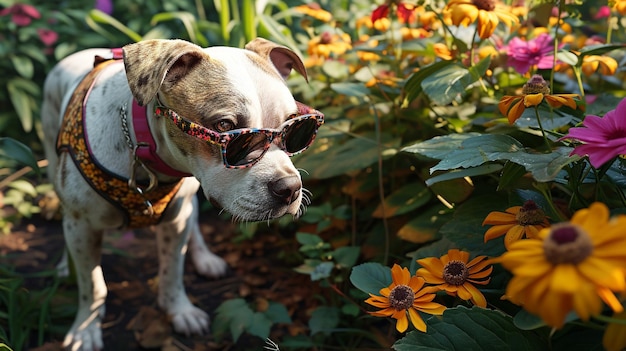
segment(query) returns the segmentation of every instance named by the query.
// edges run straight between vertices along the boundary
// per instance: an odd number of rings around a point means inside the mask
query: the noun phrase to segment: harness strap
[[[57,153],[68,152],[84,178],[97,193],[124,213],[125,219],[124,223],[126,227],[135,228],[156,224],[160,221],[163,214],[171,200],[177,192],[182,184],[182,179],[174,183],[166,184],[160,184],[154,190],[142,194],[133,189],[129,189],[128,180],[107,170],[99,164],[90,152],[86,138],[85,127],[85,117],[86,105],[90,93],[101,71],[106,67],[121,60],[96,60],[94,69],[85,76],[72,95],[66,109],[62,125],[57,141]],[[150,204],[153,210],[151,215],[147,213],[146,203]]]

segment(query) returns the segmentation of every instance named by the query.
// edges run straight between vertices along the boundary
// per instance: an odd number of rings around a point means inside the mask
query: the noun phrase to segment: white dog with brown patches
[[[65,58],[51,71],[45,84],[42,110],[46,155],[49,161],[48,174],[63,205],[63,227],[67,248],[75,266],[79,291],[79,306],[76,318],[63,344],[71,350],[95,350],[104,348],[100,328],[107,290],[100,264],[102,236],[107,230],[151,226],[156,233],[159,256],[159,305],[170,315],[175,331],[186,334],[207,332],[209,324],[209,315],[191,304],[184,290],[182,276],[184,257],[189,239],[192,259],[198,271],[209,277],[225,273],[226,263],[207,249],[199,231],[196,193],[201,185],[205,196],[234,215],[235,219],[248,221],[267,220],[289,214],[298,217],[308,201],[300,176],[289,157],[304,150],[312,143],[324,115],[295,101],[284,82],[293,69],[306,77],[305,68],[295,52],[262,39],[256,39],[241,49],[222,47],[202,48],[182,40],[151,40],[129,45],[121,49],[90,49]]]

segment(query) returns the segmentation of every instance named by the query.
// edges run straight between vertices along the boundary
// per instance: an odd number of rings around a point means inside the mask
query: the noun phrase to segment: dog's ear
[[[128,82],[132,93],[139,105],[144,106],[154,98],[163,84],[173,83],[184,76],[206,55],[199,46],[183,40],[175,40],[153,39],[123,46],[123,58]]]
[[[269,60],[277,69],[281,76],[285,79],[287,78],[293,69],[299,73],[308,81],[307,73],[303,63],[297,54],[286,47],[284,47],[262,38],[257,38],[246,44],[245,49],[252,51]]]

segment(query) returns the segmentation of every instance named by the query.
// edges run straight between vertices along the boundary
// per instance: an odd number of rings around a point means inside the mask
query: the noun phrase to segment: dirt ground
[[[271,225],[252,239],[242,240],[238,239],[237,226],[228,219],[218,215],[214,209],[201,215],[201,227],[205,239],[212,249],[227,261],[230,267],[228,275],[217,279],[208,279],[197,274],[187,258],[184,280],[191,301],[215,318],[214,310],[222,301],[240,296],[251,302],[273,301],[283,303],[290,312],[293,324],[273,326],[270,338],[278,343],[283,335],[305,332],[309,313],[315,306],[309,297],[319,292],[308,276],[294,272],[289,265],[289,255],[297,256],[298,247],[292,233],[281,231]],[[156,303],[157,258],[155,241],[151,233],[144,231],[113,232],[105,238],[102,265],[109,292],[106,304],[106,317],[103,323],[103,336],[106,350],[141,350],[146,349],[179,350],[264,350],[265,340],[245,334],[235,344],[229,337],[217,341],[210,335],[199,337],[186,337],[173,332],[165,316],[159,310]],[[60,257],[64,243],[59,220],[46,221],[38,216],[30,220],[25,220],[8,235],[0,235],[0,264],[13,267],[18,274],[26,276],[37,272],[53,270]],[[59,350],[64,331],[68,329],[74,317],[70,315],[53,320],[43,345],[38,345],[33,331],[28,350]],[[63,279],[53,298],[53,305],[75,307],[76,285],[71,279]],[[52,285],[50,276],[26,278],[25,288],[35,290]]]

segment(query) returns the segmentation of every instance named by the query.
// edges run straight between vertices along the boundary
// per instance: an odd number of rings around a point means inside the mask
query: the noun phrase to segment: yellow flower
[[[608,351],[621,351],[626,349],[626,324],[622,323],[609,323],[606,328],[603,337],[603,344],[604,348]],[[622,312],[615,315],[611,318],[626,321],[626,312]]]
[[[484,308],[487,304],[485,297],[482,294],[473,284],[485,285],[489,283],[491,274],[493,267],[489,266],[485,256],[478,256],[469,262],[469,253],[455,249],[450,249],[448,253],[438,258],[431,257],[417,260],[417,263],[424,267],[417,270],[416,275],[424,278],[427,283],[432,284],[436,284],[436,287],[452,296],[457,296],[463,300],[470,301],[476,305]]]
[[[496,211],[489,213],[481,225],[494,225],[486,231],[484,237],[485,242],[501,236],[505,234],[504,243],[507,248],[511,245],[510,244],[523,238],[536,238],[540,230],[550,225],[542,209],[536,205],[535,201],[529,200],[521,206],[516,206],[508,208],[505,212],[498,212]]]
[[[308,54],[315,57],[319,57],[328,58],[332,55],[342,55],[348,50],[352,48],[350,37],[348,34],[338,35],[340,34],[332,34],[329,32],[323,32],[321,35],[310,40],[308,46]]]
[[[310,3],[295,7],[295,10],[299,12],[317,19],[324,22],[329,22],[332,18],[332,14],[329,12],[321,8],[319,4],[315,3]]]
[[[437,296],[433,293],[438,290],[433,287],[424,287],[425,282],[423,278],[415,276],[411,276],[407,268],[402,268],[395,263],[391,270],[392,274],[392,283],[386,288],[380,290],[381,296],[371,295],[365,302],[371,305],[383,309],[375,312],[370,312],[371,315],[382,317],[391,317],[397,320],[396,328],[398,332],[405,332],[408,327],[409,318],[415,329],[426,332],[426,325],[418,311],[435,315],[441,315],[447,307],[431,301]]]
[[[606,56],[594,55],[588,55],[583,58],[582,70],[585,75],[589,76],[599,70],[602,75],[612,75],[616,72],[618,65],[617,61],[611,57]]]
[[[608,207],[601,203],[595,202],[588,208],[577,211],[569,222],[559,223],[538,232],[539,239],[520,240],[511,244],[508,251],[491,262],[499,262],[514,275],[507,285],[505,297],[528,311],[541,317],[548,325],[558,328],[563,326],[567,314],[573,309],[581,319],[585,320],[602,312],[602,302],[606,303],[615,313],[623,312],[623,307],[613,292],[624,292],[626,288],[626,279],[624,273],[626,266],[626,215],[620,215],[610,220]]]
[[[457,26],[461,25],[466,26],[476,22],[477,28],[477,33],[481,39],[489,38],[493,33],[500,22],[501,21],[510,27],[519,23],[519,19],[504,6],[500,4],[495,0],[451,0],[444,9],[444,15],[450,19],[451,23]]]
[[[453,59],[453,55],[451,51],[446,44],[442,43],[434,43],[433,45],[433,49],[436,56],[444,60],[451,60]]]
[[[613,8],[621,15],[626,15],[626,0],[614,0],[613,3]]]
[[[512,124],[522,115],[526,107],[537,106],[545,100],[550,106],[557,108],[564,105],[574,109],[578,108],[575,98],[580,98],[579,94],[558,94],[550,95],[550,89],[547,85],[546,81],[539,75],[533,75],[530,79],[523,87],[521,96],[504,96],[500,101],[498,105],[499,111],[508,118],[509,123]]]

